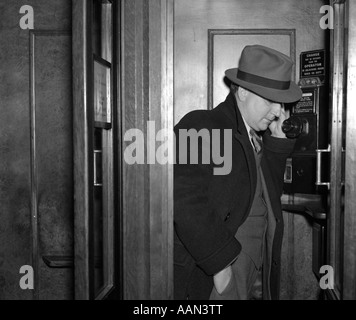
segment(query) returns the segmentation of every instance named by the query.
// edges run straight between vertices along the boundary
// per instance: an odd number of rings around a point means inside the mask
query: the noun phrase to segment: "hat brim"
[[[225,71],[225,75],[229,80],[238,85],[249,90],[262,97],[269,100],[282,103],[291,103],[300,100],[302,96],[302,92],[300,88],[292,81],[291,81],[289,89],[285,90],[274,89],[247,82],[238,78],[237,79],[237,74],[238,68],[233,68]]]

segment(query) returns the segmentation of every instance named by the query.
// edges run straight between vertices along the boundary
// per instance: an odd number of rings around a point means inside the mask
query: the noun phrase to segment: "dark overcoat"
[[[257,172],[253,150],[234,95],[231,91],[225,101],[212,110],[198,110],[187,113],[175,127],[176,145],[176,163],[174,167],[174,289],[175,299],[209,299],[210,293],[213,287],[213,275],[226,267],[241,252],[241,245],[234,236],[249,214],[253,199],[257,181]],[[274,215],[276,221],[271,249],[270,293],[272,299],[278,299],[279,293],[281,248],[283,233],[283,219],[280,200],[283,187],[283,180],[286,158],[292,152],[295,142],[287,139],[272,137],[268,129],[263,136],[263,156],[261,162],[262,170],[265,178]],[[190,143],[182,152],[182,139],[179,132],[195,129],[198,133],[202,129],[207,129],[213,137],[213,129],[220,129],[220,141],[221,155],[229,150],[224,150],[224,129],[231,129],[232,137],[232,164],[230,173],[223,175],[216,175],[213,170],[224,165],[215,164],[211,157],[209,163],[203,162],[200,155],[198,163],[193,164],[189,163],[190,155]],[[187,154],[188,162],[181,161],[179,156],[184,150]],[[199,143],[198,152],[202,153],[203,143]],[[215,146],[210,143],[210,151]]]

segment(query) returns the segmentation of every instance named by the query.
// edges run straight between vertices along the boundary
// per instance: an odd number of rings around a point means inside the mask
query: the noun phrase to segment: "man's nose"
[[[280,103],[274,103],[272,107],[272,114],[277,118],[279,118],[281,114],[281,107],[282,107]]]

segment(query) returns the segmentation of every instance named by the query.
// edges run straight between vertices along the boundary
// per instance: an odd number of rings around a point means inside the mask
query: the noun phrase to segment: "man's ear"
[[[245,101],[248,94],[248,90],[247,90],[244,88],[240,86],[237,91],[237,96],[240,101]]]

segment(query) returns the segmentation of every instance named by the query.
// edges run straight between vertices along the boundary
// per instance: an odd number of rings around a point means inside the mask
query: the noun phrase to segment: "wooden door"
[[[326,32],[319,26],[321,6],[328,4],[328,1],[273,0],[269,1],[257,0],[223,0],[219,1],[199,0],[176,0],[174,4],[174,120],[175,124],[188,112],[195,109],[211,109],[224,100],[229,90],[224,81],[224,71],[229,68],[237,67],[240,54],[244,46],[250,44],[260,44],[272,47],[288,55],[296,63],[293,76],[295,81],[299,82],[299,57],[301,52],[326,48]],[[318,295],[319,285],[312,271],[312,229],[307,219],[303,216],[284,212],[285,229],[282,254],[282,268],[281,299],[316,299]]]
[[[75,293],[75,299],[99,299],[118,298],[120,294],[120,265],[118,257],[120,253],[120,238],[119,229],[120,211],[115,209],[118,205],[114,195],[117,182],[118,165],[114,165],[115,157],[114,136],[118,133],[115,121],[117,117],[113,105],[116,94],[114,87],[116,57],[114,53],[113,26],[116,15],[116,2],[101,0],[85,0],[81,1],[73,1],[73,76],[74,86],[73,90],[74,102],[74,204]]]

